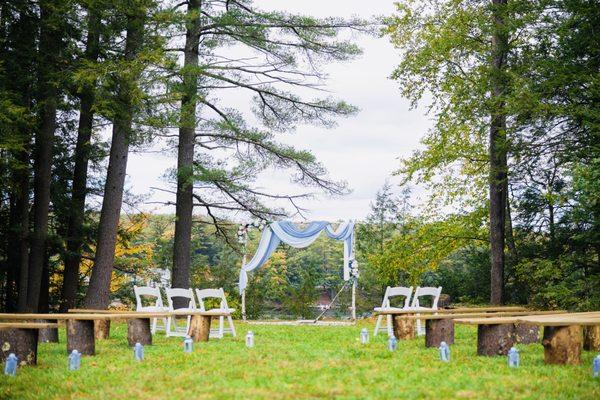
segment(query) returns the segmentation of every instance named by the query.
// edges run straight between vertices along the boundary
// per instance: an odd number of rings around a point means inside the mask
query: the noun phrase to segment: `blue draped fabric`
[[[240,292],[246,288],[247,284],[247,272],[251,271],[264,265],[273,253],[279,244],[283,242],[293,247],[300,248],[306,247],[314,242],[324,229],[329,238],[344,241],[344,280],[350,279],[350,271],[351,265],[354,260],[353,246],[354,234],[354,223],[350,221],[341,224],[336,231],[329,222],[321,221],[316,221],[309,223],[303,230],[290,221],[281,221],[279,222],[274,222],[264,228],[257,250],[252,259],[241,268],[239,280],[239,288]]]

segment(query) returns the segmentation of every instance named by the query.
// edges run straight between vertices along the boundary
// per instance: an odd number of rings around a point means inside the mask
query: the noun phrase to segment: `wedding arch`
[[[356,281],[358,277],[358,265],[355,259],[354,250],[355,234],[353,221],[341,222],[336,229],[331,223],[324,221],[314,221],[309,223],[304,227],[299,227],[290,221],[276,221],[264,226],[258,248],[250,261],[246,263],[246,254],[243,259],[239,277],[239,290],[242,296],[242,314],[244,321],[246,317],[245,306],[245,292],[248,282],[247,273],[263,266],[274,252],[279,244],[283,242],[295,248],[304,248],[310,245],[325,231],[326,235],[335,240],[343,241],[344,245],[343,256],[343,279],[347,283],[352,280],[352,304],[351,308],[352,320],[356,320],[356,310],[355,306],[356,296]],[[239,231],[238,236],[245,235],[247,231]]]

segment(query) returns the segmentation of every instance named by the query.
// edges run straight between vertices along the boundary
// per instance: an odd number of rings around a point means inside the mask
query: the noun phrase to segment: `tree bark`
[[[195,69],[198,65],[199,56],[198,52],[200,35],[201,21],[200,15],[201,5],[201,0],[190,0],[188,3],[186,37],[184,55],[183,80],[183,89],[180,112],[180,118],[177,171],[176,217],[174,238],[173,257],[172,287],[179,288],[188,288],[190,284],[190,276],[191,238],[193,207],[193,165],[194,157],[198,77]]]
[[[600,351],[600,326],[596,325],[597,326],[584,326],[584,349],[588,351]]]
[[[39,301],[43,266],[46,255],[46,243],[48,228],[53,145],[56,126],[56,116],[58,97],[58,85],[56,81],[56,76],[59,54],[61,50],[61,30],[55,20],[56,6],[47,1],[40,1],[40,20],[41,26],[39,52],[41,59],[39,69],[40,96],[39,103],[41,107],[40,120],[40,126],[35,135],[34,188],[33,227],[30,246],[27,297],[27,311],[37,311]]]
[[[415,336],[415,320],[406,318],[402,315],[394,315],[392,319],[393,323],[393,330],[395,337],[399,340],[404,340],[413,339]]]
[[[84,355],[95,355],[95,349],[94,322],[93,320],[82,320],[70,319],[66,321],[67,345],[67,353],[70,354],[74,349]]]
[[[562,326],[552,327],[548,326],[544,328],[543,341],[545,360],[545,364],[572,364],[576,365],[581,363],[582,335],[582,327],[578,325],[572,326]]]
[[[210,334],[210,328],[212,320],[212,316],[193,315],[190,322],[189,335],[193,340],[195,342],[203,341],[208,343]]]
[[[509,350],[515,343],[514,328],[514,324],[495,324],[485,325],[478,325],[478,333],[477,354],[484,356],[507,355]]]
[[[43,328],[39,329],[38,340],[39,343],[58,343],[59,339],[58,328]],[[47,319],[43,320],[39,320],[35,322],[52,323],[57,323],[57,320]]]
[[[97,244],[94,264],[87,293],[84,300],[84,307],[92,309],[106,309],[109,303],[109,294],[116,242],[122,202],[128,155],[129,145],[132,138],[132,123],[134,111],[132,93],[139,76],[126,78],[121,76],[119,80],[116,96],[115,115],[113,126],[111,147],[100,220]],[[125,59],[132,62],[137,56],[142,46],[145,12],[144,8],[132,9],[127,18],[127,28],[125,50]]]
[[[85,202],[87,191],[87,184],[88,168],[91,146],[90,142],[92,133],[94,114],[92,109],[94,102],[94,90],[95,83],[83,86],[80,96],[80,114],[77,141],[74,154],[75,160],[73,174],[71,201],[69,219],[67,225],[67,239],[64,271],[61,298],[60,311],[65,312],[76,305],[76,299],[79,282],[79,268],[81,260],[81,251],[83,240],[83,229],[85,210]],[[99,54],[99,43],[101,22],[100,13],[94,9],[89,9],[88,14],[88,33],[84,60],[91,62],[97,61]]]
[[[503,297],[504,285],[503,278],[505,259],[504,249],[505,243],[506,204],[507,198],[507,151],[506,128],[506,115],[504,97],[506,93],[506,80],[504,76],[505,63],[508,50],[508,41],[507,28],[505,24],[507,0],[492,0],[493,8],[494,29],[492,36],[492,56],[491,93],[493,104],[490,117],[489,144],[490,171],[489,186],[490,210],[489,208],[490,226],[491,270],[491,304],[498,305],[503,303]]]
[[[425,344],[426,347],[439,347],[442,341],[446,342],[449,345],[454,344],[454,323],[453,319],[425,320],[426,325],[426,329]]]
[[[515,339],[516,343],[529,344],[534,344],[539,342],[539,328],[537,325],[533,325],[524,323],[515,324],[514,331]]]
[[[34,365],[37,363],[38,331],[35,329],[8,329],[6,330],[0,330],[0,363],[4,364],[4,362],[10,353],[14,353],[18,358],[20,366],[23,363],[30,365]]]
[[[111,321],[109,320],[95,320],[94,323],[94,336],[96,340],[105,340],[109,339],[110,335],[110,331]]]
[[[152,345],[152,335],[150,325],[150,318],[131,318],[127,320],[128,328],[128,333],[127,337],[129,346],[133,346],[137,343],[144,345]]]

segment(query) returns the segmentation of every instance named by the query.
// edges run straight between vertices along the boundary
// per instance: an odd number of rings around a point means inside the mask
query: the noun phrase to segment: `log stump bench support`
[[[415,338],[415,320],[407,317],[406,315],[394,315],[392,319],[393,325],[393,332],[396,339],[401,340],[409,340]]]
[[[57,324],[53,323],[40,323],[15,322],[11,323],[0,323],[0,362],[4,362],[10,353],[14,353],[18,358],[20,365],[33,365],[37,364],[37,360],[38,338],[40,329],[53,329],[57,328]]]
[[[425,323],[426,324],[425,345],[427,347],[439,347],[442,341],[449,345],[454,344],[454,320],[450,318],[445,319],[427,319]]]
[[[73,319],[75,318],[66,320],[67,342],[67,353],[71,353],[74,349],[83,355],[95,355],[95,332],[94,328],[95,324],[93,319]]]
[[[38,339],[39,343],[59,343],[59,339],[58,328],[57,320],[47,319],[42,319],[37,322],[43,323],[47,323],[55,325],[56,327],[43,328],[39,329]]]
[[[209,340],[212,317],[203,315],[192,315],[188,335],[192,338],[194,342],[208,342]]]
[[[591,351],[600,351],[600,326],[584,326],[584,334],[583,332],[584,337],[583,346],[584,350]]]
[[[582,327],[578,325],[573,325],[569,326],[545,326],[542,343],[544,347],[544,358],[546,364],[567,364],[576,365],[581,364],[581,354],[583,341],[582,332]]]
[[[127,337],[129,346],[134,346],[137,342],[145,346],[148,345],[152,345],[152,336],[150,322],[150,318],[128,318],[127,321],[128,328],[128,332]]]
[[[477,338],[477,355],[484,356],[507,355],[511,347],[515,344],[514,327],[514,323],[508,323],[506,324],[482,324],[478,325]]]

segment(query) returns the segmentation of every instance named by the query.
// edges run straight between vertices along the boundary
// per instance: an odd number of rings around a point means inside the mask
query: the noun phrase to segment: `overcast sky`
[[[387,38],[357,37],[358,44],[364,51],[360,58],[346,63],[329,65],[325,69],[329,76],[326,88],[335,96],[347,101],[361,109],[356,116],[340,120],[337,127],[329,129],[300,125],[295,132],[281,140],[313,152],[334,179],[346,181],[353,193],[340,198],[320,197],[305,201],[302,205],[311,211],[306,217],[315,220],[363,219],[369,213],[369,205],[378,190],[388,178],[393,185],[394,179],[389,177],[399,164],[398,158],[409,155],[418,146],[420,138],[425,134],[430,125],[429,118],[424,115],[424,109],[409,110],[409,102],[401,97],[397,82],[390,80],[389,76],[398,62],[398,54]],[[133,193],[148,196],[148,202],[143,208],[148,211],[173,214],[174,209],[157,206],[153,201],[175,200],[164,192],[150,190],[151,187],[167,187],[162,175],[176,164],[175,157],[148,152],[132,154],[129,159],[127,185]],[[373,15],[390,15],[394,9],[393,2],[388,0],[256,0],[255,3],[265,9],[281,9],[320,17],[333,16],[347,17],[356,16],[367,18]],[[260,179],[260,186],[273,191],[284,191],[290,188],[288,176],[267,170]],[[236,107],[250,106],[236,103]]]

